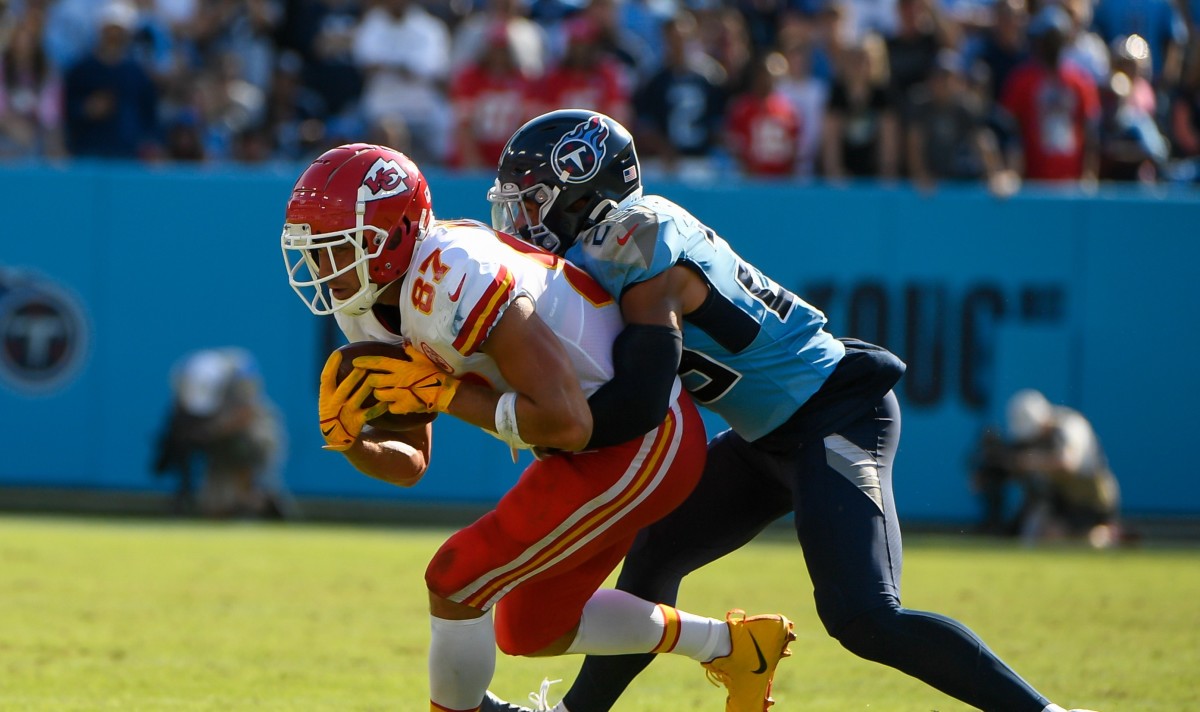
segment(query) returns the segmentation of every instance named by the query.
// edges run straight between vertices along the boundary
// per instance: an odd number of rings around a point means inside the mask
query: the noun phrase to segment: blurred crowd
[[[363,140],[399,147],[422,165],[490,172],[508,136],[527,119],[553,108],[578,107],[604,111],[633,129],[646,172],[709,179],[735,170],[749,176],[794,179],[908,179],[925,188],[947,181],[983,181],[997,193],[1009,193],[1024,180],[1193,182],[1200,159],[1200,46],[1195,31],[1199,0],[0,0],[0,157],[6,161],[70,157],[189,162],[303,161],[340,142]]]

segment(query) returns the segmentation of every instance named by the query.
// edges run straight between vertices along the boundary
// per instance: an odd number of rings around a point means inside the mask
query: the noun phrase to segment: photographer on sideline
[[[1025,500],[1019,517],[1018,534],[1026,544],[1069,536],[1085,536],[1094,548],[1106,548],[1118,544],[1121,537],[1118,521],[1119,505],[1119,488],[1099,441],[1089,421],[1075,409],[1051,404],[1038,390],[1024,389],[1014,394],[1008,402],[1007,416],[1010,456],[1007,461],[1012,479],[1021,484],[1025,492]]]
[[[160,477],[174,471],[180,480],[175,499],[175,511],[180,514],[195,511],[208,518],[249,517],[285,518],[292,508],[281,483],[278,467],[283,458],[284,438],[277,410],[263,392],[260,372],[252,355],[240,348],[204,349],[187,355],[171,372],[172,405],[157,444],[153,472]],[[193,469],[196,460],[203,462],[204,478],[197,478]],[[198,498],[193,494],[196,480],[200,480]]]

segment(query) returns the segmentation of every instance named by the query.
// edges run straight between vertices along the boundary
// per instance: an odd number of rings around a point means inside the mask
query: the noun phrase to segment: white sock
[[[669,606],[649,602],[627,593],[612,589],[601,589],[595,593],[585,606],[576,637],[566,652],[573,653],[608,655],[649,652],[681,654],[702,662],[729,654],[731,647],[728,627],[725,622],[684,612]]]
[[[1056,704],[1051,703],[1044,708],[1042,712],[1066,712],[1068,711]]]
[[[453,711],[473,709],[481,703],[494,673],[496,660],[496,645],[492,616],[489,612],[478,618],[466,620],[449,620],[431,616],[432,636],[429,653],[430,701]]]

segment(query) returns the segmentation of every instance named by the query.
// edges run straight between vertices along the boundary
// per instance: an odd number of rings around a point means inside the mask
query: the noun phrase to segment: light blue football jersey
[[[618,300],[628,287],[657,276],[676,264],[693,269],[711,287],[705,304],[685,318],[680,377],[695,401],[720,415],[746,440],[756,440],[782,424],[819,389],[845,354],[844,345],[825,330],[825,314],[776,283],[737,255],[721,237],[679,206],[659,196],[643,196],[624,205],[592,229],[583,232],[565,256],[594,277]]]

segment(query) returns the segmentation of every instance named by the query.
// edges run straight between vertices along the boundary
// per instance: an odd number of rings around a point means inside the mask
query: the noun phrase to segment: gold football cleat
[[[727,689],[726,712],[765,712],[774,702],[770,696],[773,677],[778,662],[791,654],[788,644],[797,638],[793,631],[793,623],[784,616],[776,614],[747,616],[744,611],[735,609],[727,614],[732,646],[730,654],[702,664],[711,682],[723,684]]]

